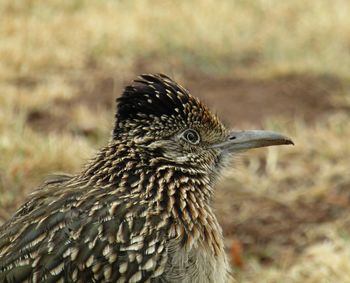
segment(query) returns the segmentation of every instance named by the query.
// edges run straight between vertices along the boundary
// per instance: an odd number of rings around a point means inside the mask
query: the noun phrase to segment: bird
[[[230,282],[232,277],[229,261],[225,252],[222,229],[219,224],[213,208],[214,185],[222,170],[229,162],[232,156],[248,149],[275,145],[294,144],[290,138],[278,133],[260,130],[230,131],[210,109],[186,89],[164,74],[143,74],[126,86],[117,102],[115,121],[110,140],[76,175],[61,174],[47,179],[31,194],[27,200],[0,229],[0,282],[197,282]]]

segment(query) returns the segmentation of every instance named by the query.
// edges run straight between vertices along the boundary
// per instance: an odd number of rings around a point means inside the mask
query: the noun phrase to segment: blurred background
[[[162,72],[174,78],[211,107],[227,125],[235,129],[258,128],[280,131],[292,137],[297,146],[254,150],[236,158],[232,170],[228,170],[216,188],[215,207],[224,231],[227,249],[237,282],[350,282],[350,32],[350,2],[346,0],[296,0],[292,1],[262,0],[249,1],[237,0],[152,1],[70,0],[0,0],[0,225],[7,219],[47,174],[62,171],[75,174],[110,137],[115,106],[115,99],[136,75],[147,72]]]

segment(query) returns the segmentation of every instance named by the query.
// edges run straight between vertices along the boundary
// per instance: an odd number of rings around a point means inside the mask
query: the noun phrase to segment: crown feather
[[[163,115],[171,116],[172,115],[179,115],[184,110],[184,106],[190,102],[190,100],[196,100],[188,93],[189,92],[174,81],[168,77],[162,74],[151,75],[153,74],[149,74],[145,75],[142,75],[137,79],[133,81],[132,85],[126,87],[121,97],[117,99],[117,121],[130,120],[141,117],[143,115],[151,115],[159,117]]]
[[[161,74],[146,74],[140,76],[124,89],[122,96],[117,99],[116,123],[112,137],[116,138],[121,135],[127,135],[131,134],[141,136],[146,134],[161,135],[160,129],[169,129],[169,131],[176,131],[186,126],[190,127],[196,125],[210,125],[221,129],[221,125],[216,116],[211,114],[207,107],[201,103],[198,99],[192,96],[187,90],[165,75]],[[163,132],[164,135],[169,132]]]

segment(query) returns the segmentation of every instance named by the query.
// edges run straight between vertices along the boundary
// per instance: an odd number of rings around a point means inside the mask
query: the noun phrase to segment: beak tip
[[[288,138],[288,139],[285,140],[285,144],[288,145],[293,145],[294,147],[295,144],[292,140]]]

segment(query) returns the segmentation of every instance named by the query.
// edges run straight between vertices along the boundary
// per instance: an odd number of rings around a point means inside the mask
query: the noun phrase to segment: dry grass
[[[59,70],[71,74],[90,66],[118,69],[120,74],[133,70],[139,60],[145,60],[155,68],[161,68],[171,72],[178,72],[178,66],[214,73],[229,74],[245,72],[251,75],[251,71],[265,75],[273,71],[290,72],[314,71],[348,76],[350,57],[348,50],[350,43],[349,4],[347,0],[293,1],[258,0],[254,1],[217,1],[209,0],[179,1],[175,4],[171,1],[88,1],[80,0],[48,1],[37,0],[33,1],[1,1],[1,37],[0,52],[2,56],[0,69],[2,77],[8,78],[38,75],[48,77]]]
[[[250,1],[214,1],[210,0],[178,1],[151,1],[49,0],[17,1],[3,0],[0,6],[0,223],[8,218],[33,188],[48,174],[56,171],[77,172],[82,165],[108,137],[113,121],[113,107],[111,97],[120,92],[124,82],[140,72],[162,71],[203,90],[203,82],[213,79],[212,90],[223,91],[229,102],[229,91],[225,87],[231,78],[250,80],[239,89],[243,96],[251,83],[259,95],[259,86],[265,87],[265,92],[276,86],[270,83],[277,79],[283,93],[294,86],[281,83],[279,77],[297,74],[299,78],[311,76],[317,77],[321,86],[329,81],[326,91],[319,92],[330,107],[320,107],[311,122],[300,116],[271,112],[273,101],[266,104],[260,103],[256,109],[265,107],[270,116],[262,122],[257,119],[249,120],[252,126],[262,123],[267,128],[286,132],[295,139],[296,146],[254,151],[236,159],[235,170],[227,171],[226,178],[218,185],[216,205],[226,235],[228,248],[234,240],[242,246],[243,267],[234,269],[238,282],[304,282],[350,282],[350,251],[349,246],[350,216],[350,125],[349,121],[350,97],[349,79],[350,75],[350,4],[347,0],[293,1],[262,0]],[[304,112],[312,112],[314,107],[301,104],[314,89],[306,85],[298,88],[300,99],[286,101],[298,101]],[[236,116],[229,111],[225,118],[240,126],[245,121],[237,121]],[[220,114],[220,103],[215,103],[216,108]],[[249,99],[245,106],[250,108]]]

